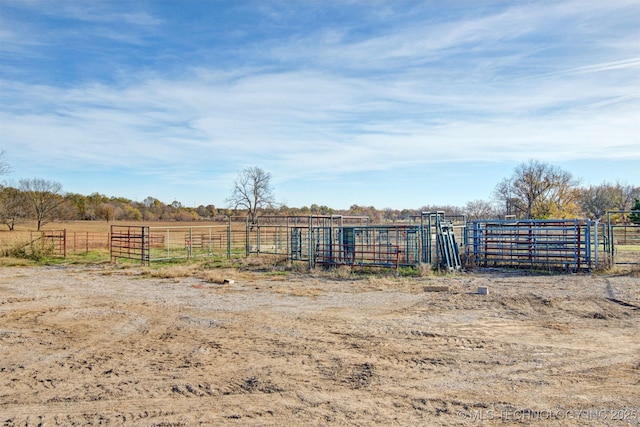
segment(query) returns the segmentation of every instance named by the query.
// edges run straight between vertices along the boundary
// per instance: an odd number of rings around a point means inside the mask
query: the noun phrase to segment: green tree
[[[75,217],[81,220],[85,220],[90,219],[89,209],[89,205],[86,196],[81,194],[72,193],[67,195],[66,199],[69,206],[71,208],[75,211]]]
[[[115,218],[115,210],[114,206],[110,203],[104,202],[97,206],[95,210],[95,214],[97,218],[104,219],[107,223]]]
[[[629,217],[630,221],[635,224],[640,224],[640,199],[635,199],[635,202],[632,208],[632,212]]]

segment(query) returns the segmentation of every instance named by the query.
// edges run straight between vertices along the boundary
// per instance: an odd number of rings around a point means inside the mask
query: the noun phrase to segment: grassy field
[[[615,263],[623,263],[629,266],[635,265],[636,270],[640,264],[640,245],[625,245],[619,244],[615,246]]]
[[[134,221],[56,221],[45,224],[42,228],[44,230],[60,230],[65,229],[69,232],[98,232],[105,233],[109,232],[112,225],[129,225],[159,227],[177,227],[175,226],[188,227],[218,225],[225,225],[225,222],[203,221],[175,222],[177,221],[160,221],[146,222],[142,221],[138,222]],[[31,223],[20,224],[16,226],[14,231],[9,231],[6,226],[0,230],[0,240],[9,235],[25,233],[36,230],[36,222],[29,222]],[[236,223],[244,229],[245,225],[243,221],[242,223]]]
[[[207,222],[203,221],[193,222],[160,221],[152,222],[111,221],[56,221],[44,225],[41,230],[45,231],[66,230],[67,236],[67,247],[72,246],[75,235],[80,239],[86,238],[87,233],[91,234],[91,239],[97,241],[104,242],[105,249],[108,248],[108,233],[110,233],[112,225],[128,225],[158,227],[192,227],[211,226],[222,227],[226,226],[226,222]],[[16,225],[14,230],[10,231],[5,227],[0,230],[0,254],[5,254],[13,249],[19,249],[24,247],[40,235],[35,231],[37,227],[35,222]],[[98,258],[109,259],[109,255],[108,250],[100,250],[101,254],[93,254]],[[234,229],[245,231],[245,223],[240,222],[232,224]]]
[[[158,221],[146,222],[142,221],[138,222],[134,221],[56,221],[48,223],[42,226],[42,230],[60,230],[65,229],[69,232],[85,232],[108,233],[113,225],[128,225],[158,227],[188,227],[211,226],[223,226],[227,224],[226,222],[214,221],[189,221],[185,222],[169,221]],[[35,231],[37,227],[35,221],[27,223],[16,225],[15,230],[9,231],[6,226],[0,229],[0,241],[14,235],[23,235],[27,234],[31,231]],[[234,222],[232,227],[245,230],[245,222]]]

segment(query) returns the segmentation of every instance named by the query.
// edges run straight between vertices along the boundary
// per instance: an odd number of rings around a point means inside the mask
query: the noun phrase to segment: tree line
[[[219,208],[212,204],[188,207],[176,200],[168,204],[152,196],[136,201],[121,197],[111,197],[98,193],[87,195],[63,192],[61,183],[40,178],[22,179],[15,183],[0,184],[0,223],[13,230],[17,224],[35,221],[39,230],[46,223],[52,220],[157,221],[225,221],[229,216],[248,215],[252,222],[259,215],[301,216],[316,215],[347,215],[368,216],[373,223],[392,223],[405,221],[423,212],[444,211],[449,215],[465,215],[469,220],[502,218],[533,219],[555,218],[559,219],[576,218],[605,219],[607,211],[618,210],[623,211],[640,210],[640,187],[619,182],[582,187],[570,173],[550,164],[531,159],[515,167],[511,176],[505,178],[496,185],[490,200],[471,200],[463,206],[427,205],[412,209],[378,209],[373,206],[352,205],[347,209],[339,210],[322,205],[291,207],[276,202],[270,182],[271,175],[258,167],[247,168],[238,174],[230,197],[226,201],[229,207]],[[640,223],[640,214],[617,216],[614,220]],[[11,171],[0,150],[0,176]]]

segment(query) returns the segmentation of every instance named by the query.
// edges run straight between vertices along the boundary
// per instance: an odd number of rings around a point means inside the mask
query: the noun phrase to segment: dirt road
[[[382,279],[342,280],[294,274],[286,276],[245,275],[232,284],[213,284],[197,278],[159,279],[138,274],[135,270],[106,267],[0,267],[0,425],[124,425],[147,426],[238,425],[508,425],[640,425],[640,277],[575,275],[535,276],[498,272],[414,279]],[[488,286],[489,295],[477,295],[478,286]]]

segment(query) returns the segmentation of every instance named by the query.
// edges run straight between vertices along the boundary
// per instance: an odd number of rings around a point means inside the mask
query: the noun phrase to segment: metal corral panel
[[[415,235],[407,232],[407,227],[367,226],[360,227],[314,227],[315,247],[314,259],[316,264],[329,265],[350,265],[388,267],[396,268],[400,265],[410,264],[408,259],[416,255],[406,251],[407,243],[407,238],[417,239]]]
[[[149,235],[149,227],[145,226],[126,226],[112,225],[110,235],[110,252],[112,261],[116,261],[118,258],[129,259],[140,261],[144,265],[149,264]]]
[[[313,228],[314,242],[314,261],[319,264],[352,265],[387,267],[408,266],[413,266],[421,264],[423,231],[419,225],[395,225],[391,226],[371,226],[317,227]]]
[[[590,271],[594,266],[592,254],[598,250],[598,245],[591,238],[596,223],[588,220],[515,220],[494,221],[472,221],[466,244],[469,257],[476,266],[540,268],[578,272],[579,271]]]

